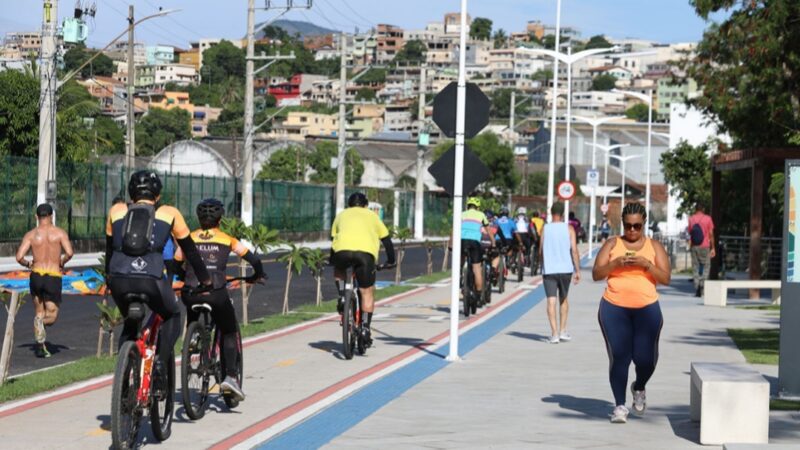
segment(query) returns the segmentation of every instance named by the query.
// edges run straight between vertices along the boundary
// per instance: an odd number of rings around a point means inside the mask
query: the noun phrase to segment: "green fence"
[[[57,224],[66,230],[73,239],[95,239],[104,237],[106,214],[115,196],[126,196],[129,171],[122,167],[114,167],[98,163],[81,163],[59,162],[56,167],[57,195],[55,204]],[[317,232],[329,230],[335,214],[334,188],[330,186],[261,180],[255,180],[253,186],[253,221],[285,232]],[[0,181],[0,194],[4,200],[0,206],[0,242],[19,241],[24,233],[35,226],[34,210],[37,196],[37,159],[6,156],[0,158],[0,169],[4,175]],[[196,203],[205,198],[214,197],[224,202],[228,215],[239,215],[241,183],[237,179],[194,175],[159,173],[163,183],[162,201],[175,206],[181,211],[191,228],[198,227],[194,211]],[[383,206],[385,224],[391,225],[397,207],[400,227],[414,228],[414,192],[375,188],[347,188],[346,195],[359,190],[366,193],[370,200]],[[425,196],[425,233],[445,235],[449,220],[447,213],[450,208],[449,197],[427,192]]]

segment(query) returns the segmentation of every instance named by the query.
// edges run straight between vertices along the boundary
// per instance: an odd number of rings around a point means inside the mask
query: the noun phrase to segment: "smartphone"
[[[636,256],[636,252],[634,251],[626,251],[624,256],[628,258]]]

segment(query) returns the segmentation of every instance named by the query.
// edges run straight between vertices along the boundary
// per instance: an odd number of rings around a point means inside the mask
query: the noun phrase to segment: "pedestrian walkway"
[[[571,289],[570,342],[553,345],[545,342],[549,333],[542,290],[537,279],[526,279],[522,287],[510,282],[505,295],[495,294],[492,305],[477,316],[461,320],[460,361],[448,363],[449,287],[425,287],[383,302],[373,323],[376,346],[365,355],[346,362],[339,353],[341,333],[337,318],[331,317],[246,341],[244,384],[248,399],[231,413],[217,400],[207,415],[197,423],[189,422],[178,405],[172,437],[158,448],[509,448],[594,448],[613,447],[670,449],[698,447],[699,427],[688,420],[689,364],[693,361],[743,362],[743,357],[726,334],[725,328],[775,326],[778,318],[762,311],[705,307],[692,295],[690,282],[679,278],[661,292],[665,320],[658,368],[648,387],[648,412],[643,418],[632,417],[626,425],[611,425],[608,420],[612,397],[607,378],[608,359],[595,315],[604,284],[592,283],[587,269],[581,283]],[[81,390],[63,391],[60,399],[45,398],[0,407],[0,432],[4,448],[109,448],[110,381],[108,377],[84,384]],[[800,420],[795,412],[772,412],[770,442],[800,444]],[[778,367],[758,366],[774,382]],[[148,431],[145,444],[153,443]]]

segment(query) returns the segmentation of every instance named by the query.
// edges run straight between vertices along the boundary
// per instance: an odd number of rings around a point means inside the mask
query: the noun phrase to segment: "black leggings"
[[[201,295],[183,298],[184,303],[187,308],[187,325],[192,322],[197,321],[199,317],[199,313],[192,310],[191,305],[202,303],[207,303],[212,307],[211,315],[223,339],[222,350],[222,356],[225,363],[226,375],[236,378],[238,369],[235,363],[238,350],[238,340],[237,336],[238,324],[234,307],[226,289],[218,289],[211,292],[207,295]]]
[[[181,322],[180,307],[170,284],[166,279],[130,278],[112,277],[109,284],[114,301],[119,308],[123,316],[127,318],[129,305],[124,296],[129,293],[144,294],[148,296],[148,307],[164,319],[159,331],[159,359],[166,368],[170,363],[174,364],[174,360],[170,362],[169,358],[181,331]],[[125,341],[137,339],[140,324],[136,321],[126,319],[123,328],[119,343],[120,348]]]
[[[661,310],[658,301],[643,308],[626,308],[615,305],[602,298],[597,316],[604,336],[610,361],[609,372],[609,378],[616,405],[625,405],[629,367],[632,360],[635,365],[636,377],[633,389],[644,390],[646,384],[654,372],[658,357],[658,344],[663,321]]]

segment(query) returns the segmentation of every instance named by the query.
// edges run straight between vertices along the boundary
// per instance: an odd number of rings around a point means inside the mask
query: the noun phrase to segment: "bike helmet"
[[[369,203],[367,198],[365,194],[361,192],[355,192],[349,196],[348,201],[348,207],[366,207]]]
[[[510,215],[509,214],[509,210],[508,207],[502,206],[504,207],[501,207],[499,214],[501,217]]]
[[[527,213],[527,208],[525,207],[519,207],[517,210],[517,214],[520,215],[526,215]]]
[[[161,180],[155,172],[147,170],[140,170],[131,175],[128,187],[128,192],[131,199],[135,202],[141,200],[148,200],[155,201],[159,196],[163,186]]]
[[[480,198],[476,197],[469,197],[467,201],[467,207],[472,206],[476,208],[480,208],[481,204],[481,202]]]
[[[494,217],[494,212],[490,209],[488,209],[484,211],[485,216],[490,219]]]
[[[214,198],[203,199],[197,206],[196,213],[200,224],[203,229],[209,229],[218,226],[219,222],[225,211],[222,203],[218,200]]]

